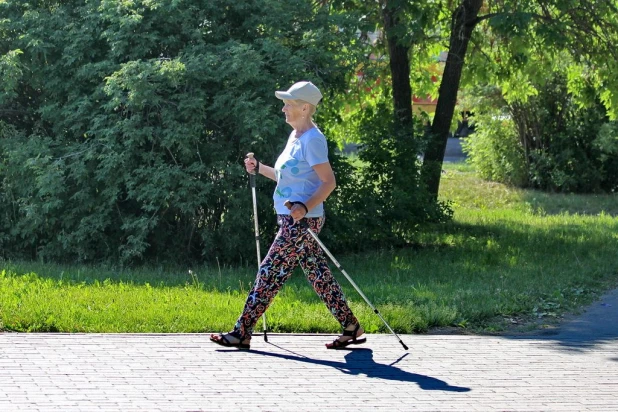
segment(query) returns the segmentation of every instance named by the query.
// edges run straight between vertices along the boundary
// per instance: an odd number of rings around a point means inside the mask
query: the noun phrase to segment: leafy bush
[[[587,105],[580,104],[568,91],[566,76],[556,71],[541,85],[536,86],[537,94],[524,101],[507,103],[500,97],[489,95],[489,99],[475,119],[478,131],[464,145],[470,160],[484,178],[520,186],[529,186],[544,190],[562,192],[595,192],[616,190],[618,178],[616,139],[616,126],[608,120],[605,109],[598,98]],[[589,87],[585,92],[594,97],[597,92]],[[488,90],[479,89],[481,93]]]
[[[489,114],[480,114],[475,117],[476,132],[462,141],[463,150],[467,153],[469,161],[482,178],[489,180],[517,186],[525,186],[527,181],[526,166],[523,149],[519,144],[517,133],[511,119],[500,113],[493,113]]]
[[[349,37],[335,28],[346,24],[343,19],[305,1],[282,2],[263,0],[248,2],[187,0],[182,2],[156,1],[68,1],[7,1],[0,4],[4,17],[0,39],[0,69],[9,79],[0,91],[0,112],[2,116],[0,151],[2,191],[0,215],[1,248],[4,254],[58,260],[137,262],[141,260],[237,260],[253,255],[251,201],[242,161],[245,152],[255,151],[265,162],[273,163],[289,132],[273,92],[303,78],[315,80],[326,92],[340,89],[346,67],[336,57]],[[261,220],[264,232],[272,233],[274,222],[270,199],[271,187],[260,181]]]
[[[355,137],[360,146],[354,179],[338,183],[341,190],[337,207],[329,206],[343,219],[337,220],[343,224],[332,227],[336,234],[330,235],[346,250],[360,250],[384,246],[395,247],[405,244],[409,241],[411,234],[418,231],[424,222],[441,222],[451,219],[452,212],[448,205],[433,201],[421,183],[419,155],[423,148],[423,127],[420,119],[416,119],[408,131],[395,126],[393,109],[387,96],[377,96],[372,102],[351,113],[347,119],[346,130]]]
[[[602,125],[596,138],[593,142],[594,148],[600,152],[601,169],[600,173],[603,177],[601,185],[602,189],[608,192],[614,192],[618,191],[618,122],[614,122],[606,123]]]
[[[262,162],[273,165],[289,132],[273,92],[302,79],[313,80],[325,93],[325,106],[319,109],[318,123],[328,129],[329,100],[343,91],[361,53],[356,36],[357,17],[306,0],[276,1],[186,0],[181,2],[162,0],[113,1],[109,0],[22,1],[8,0],[0,2],[0,72],[5,80],[0,91],[0,234],[0,249],[5,256],[60,261],[139,263],[145,261],[215,261],[242,263],[254,258],[251,197],[242,161],[245,153],[254,151]],[[393,227],[403,231],[413,225],[396,226],[412,212],[415,222],[425,219],[435,211],[415,212],[425,207],[416,194],[416,177],[409,181],[387,167],[402,168],[404,144],[387,150],[375,183],[355,177],[353,168],[342,158],[331,156],[340,187],[329,200],[329,228],[324,234],[337,250],[356,249],[359,240],[371,237],[376,244],[387,240]],[[271,197],[273,186],[267,179],[258,179],[259,221],[265,239],[270,239],[276,229]],[[365,132],[376,133],[367,144],[394,144],[386,128],[373,126]],[[391,113],[372,112],[373,121],[389,124]],[[381,228],[364,231],[359,228],[374,224]]]
[[[512,110],[515,122],[519,125],[520,137],[526,144],[530,164],[529,175],[530,184],[540,189],[565,192],[591,192],[600,191],[606,177],[600,171],[602,167],[600,153],[593,143],[599,132],[601,125],[607,122],[606,110],[599,101],[585,107],[580,106],[568,91],[566,77],[560,73],[554,73],[547,83],[539,88],[539,94],[531,98],[527,105],[520,104]],[[593,89],[588,93],[594,93]]]

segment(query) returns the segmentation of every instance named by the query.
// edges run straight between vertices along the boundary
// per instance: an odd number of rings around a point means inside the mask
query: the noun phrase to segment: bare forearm
[[[275,172],[274,168],[271,167],[264,164],[260,162],[259,167],[259,174],[260,174],[274,181],[276,181]]]

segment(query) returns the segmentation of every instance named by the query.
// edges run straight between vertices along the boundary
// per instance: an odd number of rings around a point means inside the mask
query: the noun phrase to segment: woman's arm
[[[275,172],[274,168],[271,167],[264,164],[260,162],[259,171],[260,174],[274,181],[276,181]]]
[[[296,222],[301,219],[306,215],[308,210],[311,210],[319,204],[326,200],[335,188],[336,186],[336,180],[331,166],[329,162],[315,165],[312,167],[317,174],[322,183],[321,184],[313,195],[305,203],[307,210],[299,204],[294,204],[290,210],[290,214]]]
[[[296,222],[301,219],[306,215],[307,211],[312,209],[327,199],[330,194],[336,188],[336,180],[331,166],[329,162],[318,164],[319,165],[314,165],[313,168],[322,182],[316,191],[305,203],[307,210],[299,204],[294,204],[290,210],[290,214]]]
[[[259,165],[259,174],[260,174],[274,181],[276,181],[275,173],[275,169],[260,162]],[[252,173],[255,171],[258,161],[254,158],[246,158],[244,161],[247,173]]]
[[[315,165],[312,167],[317,174],[322,183],[321,184],[313,195],[305,203],[308,209],[310,210],[326,200],[336,187],[336,181],[334,173],[329,162]]]

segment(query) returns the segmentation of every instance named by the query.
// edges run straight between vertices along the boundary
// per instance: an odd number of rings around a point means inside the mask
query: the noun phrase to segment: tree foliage
[[[329,137],[341,132],[340,121],[350,119],[350,139],[366,143],[369,148],[364,155],[365,167],[356,168],[331,151],[331,161],[337,175],[338,189],[329,199],[325,239],[334,250],[354,250],[401,240],[422,221],[444,218],[442,208],[424,200],[418,179],[417,145],[409,145],[393,122],[394,110],[378,105],[365,113],[349,107],[344,98],[352,96],[350,84],[369,47],[356,32],[366,26],[361,10],[327,2],[258,0],[37,0],[27,1],[7,0],[0,3],[0,72],[4,78],[0,92],[0,247],[4,255],[57,260],[131,262],[156,261],[215,261],[242,263],[253,260],[252,209],[242,159],[249,150],[266,164],[273,164],[289,133],[273,91],[284,89],[300,79],[313,80],[326,95],[316,118]],[[265,240],[275,231],[275,217],[271,207],[272,182],[258,178],[259,222]]]
[[[0,70],[3,76],[0,98],[1,231],[0,246],[4,252],[46,259],[94,261],[106,259],[132,262],[146,259],[177,260],[186,259],[239,261],[252,254],[250,199],[241,157],[250,150],[272,165],[289,131],[281,119],[280,106],[272,93],[300,79],[311,79],[331,94],[341,88],[348,68],[340,55],[351,37],[340,30],[346,19],[305,1],[151,0],[35,1],[4,1],[0,3]],[[274,222],[269,196],[272,187],[260,181],[260,217],[265,232],[272,233]]]
[[[381,27],[389,33],[395,33],[397,44],[408,49],[412,56],[418,57],[416,44],[432,42],[448,53],[437,91],[438,102],[429,132],[422,170],[422,180],[434,197],[438,194],[442,162],[460,87],[473,82],[498,85],[505,87],[507,99],[525,98],[531,91],[529,76],[540,78],[565,53],[584,67],[586,75],[597,83],[597,90],[602,90],[600,98],[612,118],[616,115],[617,90],[616,63],[614,46],[618,38],[617,2],[611,1],[574,2],[570,0],[534,1],[504,1],[461,0],[441,2],[425,2],[423,6],[405,4],[410,2],[391,1],[375,2],[374,6],[394,13],[393,28],[385,22]],[[417,78],[428,78],[427,64],[410,65],[413,89]],[[418,19],[405,19],[406,12],[411,6],[423,11]],[[574,87],[578,79],[571,78]]]
[[[600,142],[598,135],[602,126],[616,116],[615,92],[618,88],[618,78],[615,74],[616,59],[607,57],[615,55],[613,44],[618,37],[615,2],[589,2],[577,6],[567,2],[556,1],[552,2],[531,2],[526,10],[513,6],[508,14],[494,3],[486,16],[487,23],[479,26],[478,36],[472,38],[477,52],[470,55],[469,68],[463,80],[465,84],[472,85],[478,90],[487,85],[494,85],[493,109],[476,101],[472,106],[479,111],[477,121],[481,131],[468,145],[473,162],[478,163],[484,159],[495,166],[483,165],[482,171],[501,181],[510,181],[547,190],[587,192],[592,191],[615,190],[616,175],[611,161],[606,154],[611,146]],[[512,136],[514,131],[516,139],[497,140],[498,135]],[[490,118],[500,118],[501,130],[494,129],[499,123]],[[507,178],[508,170],[515,170],[512,175],[517,178]]]
[[[332,155],[339,186],[329,205],[329,224],[324,235],[334,241],[333,247],[348,249],[403,239],[423,221],[448,219],[448,210],[436,200],[445,145],[461,85],[473,83],[498,86],[508,106],[524,105],[552,85],[547,71],[566,55],[571,63],[565,68],[570,110],[589,109],[601,102],[613,119],[618,113],[615,51],[618,29],[616,1],[573,2],[569,0],[482,2],[478,0],[411,2],[396,0],[369,2],[351,1],[199,0],[0,0],[0,153],[0,245],[5,255],[67,260],[131,262],[156,259],[245,261],[252,258],[251,204],[241,158],[251,150],[266,164],[273,164],[288,132],[273,92],[301,79],[313,80],[326,94],[317,119],[329,136],[363,144],[359,169]],[[408,96],[435,93],[439,106],[427,133],[411,116]],[[608,122],[587,143],[599,148],[594,154],[607,159],[598,168],[611,177],[615,126]],[[259,180],[260,220],[264,234],[271,234],[276,224],[270,205],[271,182]],[[441,76],[429,69],[442,49],[449,53]],[[374,45],[366,42],[370,32],[384,33]],[[422,152],[425,158],[422,167],[417,159]]]

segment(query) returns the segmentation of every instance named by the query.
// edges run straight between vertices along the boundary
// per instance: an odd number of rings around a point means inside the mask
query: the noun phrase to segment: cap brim
[[[289,93],[284,91],[277,91],[276,90],[275,95],[278,99],[284,100],[285,99],[291,100],[294,100],[293,96]]]

